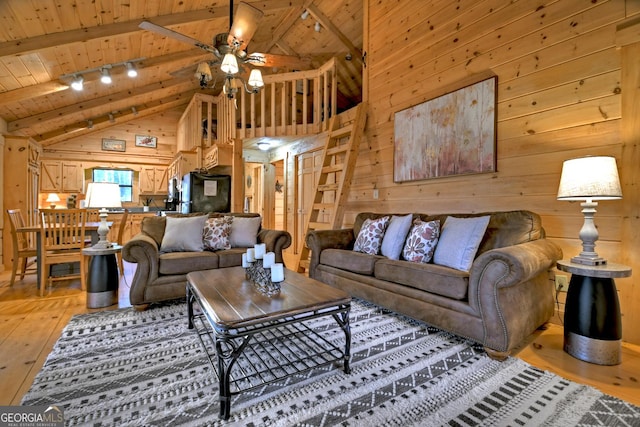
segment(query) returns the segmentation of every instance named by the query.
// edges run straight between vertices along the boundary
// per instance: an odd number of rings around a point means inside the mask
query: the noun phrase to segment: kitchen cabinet
[[[168,190],[167,168],[154,166],[146,166],[141,169],[140,174],[140,194],[167,194]]]
[[[183,176],[189,172],[198,169],[198,160],[197,153],[187,152],[178,152],[174,158],[168,169],[168,176],[169,180],[176,179],[179,186]]]
[[[41,173],[40,192],[83,193],[83,173],[82,164],[77,162],[71,162],[55,160],[43,160],[41,163]]]

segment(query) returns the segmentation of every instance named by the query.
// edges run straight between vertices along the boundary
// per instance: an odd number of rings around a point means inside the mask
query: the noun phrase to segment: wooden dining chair
[[[117,239],[116,243],[119,245],[124,245],[123,239],[124,233],[127,223],[128,213],[128,209],[124,209],[120,222],[118,230]],[[117,259],[120,275],[123,276],[124,274],[123,262],[122,255],[121,251],[117,251]]]
[[[100,222],[101,220],[99,216],[100,212],[99,213],[99,209],[91,208],[86,208],[86,222]],[[85,236],[85,246],[87,247],[92,245],[92,240],[90,236],[89,237]]]
[[[82,254],[82,250],[85,246],[85,225],[87,213],[85,209],[41,209],[40,237],[41,241],[41,267],[40,294],[43,295],[47,283],[51,284],[55,280],[67,280],[75,278],[80,278],[82,290],[86,290],[86,257]],[[74,263],[79,262],[80,268],[80,273],[53,277],[49,267],[56,264]]]
[[[20,229],[26,225],[20,209],[8,209],[7,212],[10,222],[10,226],[13,248],[13,252],[12,273],[10,281],[10,286],[14,285],[19,264],[21,266],[20,275],[20,280],[23,280],[26,274],[37,274],[37,268],[29,268],[36,263],[37,248],[33,232],[20,231]]]

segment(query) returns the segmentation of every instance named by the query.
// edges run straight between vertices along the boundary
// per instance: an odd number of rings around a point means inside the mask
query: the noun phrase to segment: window
[[[133,186],[133,171],[124,169],[101,169],[97,168],[93,169],[92,178],[93,182],[105,182],[116,183],[120,185],[121,202],[132,202]]]

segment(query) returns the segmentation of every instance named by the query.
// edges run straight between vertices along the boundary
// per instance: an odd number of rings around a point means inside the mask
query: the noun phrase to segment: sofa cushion
[[[232,248],[232,249],[221,251],[216,252],[219,258],[219,268],[224,268],[238,266],[242,266],[242,254],[246,252],[246,248]]]
[[[378,279],[405,285],[424,291],[459,300],[467,299],[469,276],[467,272],[438,265],[411,262],[407,261],[399,260],[382,259],[375,263],[374,276]]]
[[[254,246],[257,242],[257,237],[261,222],[261,217],[234,217],[231,227],[230,242],[232,248],[243,247],[245,248]]]
[[[393,215],[384,234],[381,247],[381,254],[391,259],[399,259],[408,233],[412,224],[412,214],[401,216]]]
[[[208,218],[205,224],[203,232],[203,242],[205,250],[224,250],[232,248],[229,240],[233,218],[230,216],[224,216],[222,217]]]
[[[373,255],[342,249],[324,249],[320,255],[320,263],[337,268],[359,274],[369,275],[373,275],[375,262],[385,257]]]
[[[361,252],[372,255],[375,255],[379,253],[382,240],[389,222],[389,216],[385,216],[377,219],[366,219],[356,239],[353,250],[357,252]]]
[[[404,259],[413,262],[427,263],[432,259],[440,234],[440,224],[439,220],[426,222],[419,219],[414,220],[414,221],[404,246],[402,253]]]
[[[449,216],[446,220],[441,230],[439,241],[434,254],[434,263],[445,266],[464,271],[469,271],[474,260],[479,246],[481,242],[490,219],[490,216],[477,217],[473,218],[458,218]]]
[[[160,252],[189,251],[201,251],[204,249],[203,240],[203,233],[204,225],[207,220],[207,215],[201,215],[199,216],[181,218],[175,217],[167,217],[165,230],[160,247]]]
[[[211,269],[215,269],[219,267],[219,258],[217,253],[206,251],[200,252],[172,252],[159,254],[159,274],[164,275],[186,274],[190,272]]]

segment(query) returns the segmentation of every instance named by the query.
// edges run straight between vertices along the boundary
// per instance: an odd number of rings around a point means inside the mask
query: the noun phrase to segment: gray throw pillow
[[[433,260],[434,264],[441,265],[468,272],[471,267],[480,244],[490,220],[490,216],[475,217],[467,218],[458,218],[449,216],[442,227],[439,240],[437,244]]]
[[[253,247],[257,242],[257,236],[261,221],[261,217],[234,217],[231,224],[230,243],[232,248],[242,247]]]
[[[401,216],[393,215],[383,237],[381,248],[381,254],[389,259],[398,260],[402,251],[406,238],[412,224],[412,214]]]
[[[206,215],[192,217],[176,218],[171,216],[167,216],[166,221],[165,232],[161,244],[160,251],[165,252],[193,251],[198,252],[203,251],[204,247],[203,242],[203,229],[208,216]]]

